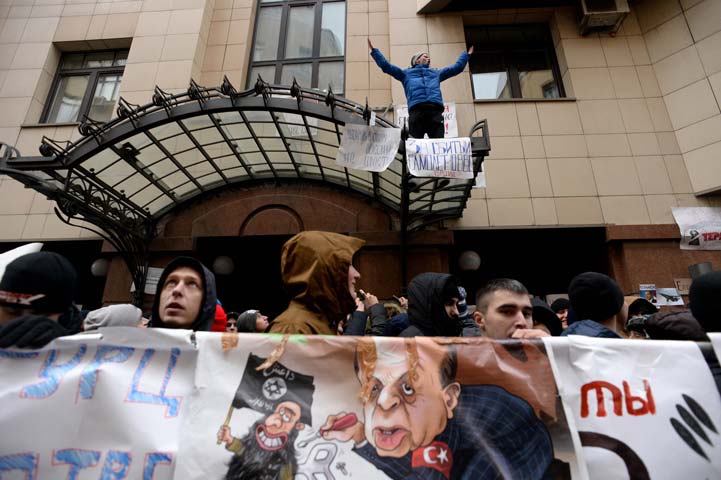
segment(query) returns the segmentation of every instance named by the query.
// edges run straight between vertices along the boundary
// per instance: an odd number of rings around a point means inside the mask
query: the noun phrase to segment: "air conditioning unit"
[[[605,31],[614,34],[618,31],[623,21],[630,11],[627,0],[580,0],[581,4],[581,16],[579,26],[581,35],[586,35],[592,32]]]

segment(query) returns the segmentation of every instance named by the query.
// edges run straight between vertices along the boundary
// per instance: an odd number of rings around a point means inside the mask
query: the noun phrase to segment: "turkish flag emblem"
[[[432,468],[443,474],[449,480],[453,462],[453,455],[448,445],[443,442],[435,441],[425,447],[420,447],[413,452],[412,457],[412,468],[423,467]]]

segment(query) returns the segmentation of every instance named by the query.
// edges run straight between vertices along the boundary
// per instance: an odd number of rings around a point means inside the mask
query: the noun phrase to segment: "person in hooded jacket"
[[[165,328],[188,329],[195,331],[210,331],[215,317],[217,301],[215,277],[213,273],[197,260],[190,257],[177,257],[166,266],[159,279],[152,309],[152,316],[149,327],[154,328]]]
[[[429,138],[444,138],[445,131],[443,117],[444,107],[441,90],[440,83],[459,74],[464,70],[473,51],[473,46],[466,52],[462,52],[456,63],[452,65],[439,70],[430,68],[430,55],[426,52],[419,52],[412,56],[410,63],[410,68],[402,69],[390,63],[372,43],[368,37],[368,44],[372,58],[383,72],[402,82],[408,105],[409,119],[409,133],[414,138],[422,138],[427,133]]]
[[[460,299],[459,287],[456,278],[448,274],[427,272],[414,277],[411,281],[408,288],[408,314],[410,326],[400,333],[400,337],[429,336],[460,336],[462,332],[462,325],[459,319],[458,303]]]
[[[281,275],[286,292],[291,298],[288,308],[271,323],[270,333],[336,335],[338,323],[357,308],[356,301],[355,284],[361,275],[353,266],[353,257],[365,242],[360,239],[330,232],[312,231],[303,231],[290,239],[282,246],[281,261]]]

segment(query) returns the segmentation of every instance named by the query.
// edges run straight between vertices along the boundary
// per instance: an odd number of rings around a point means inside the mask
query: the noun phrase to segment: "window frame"
[[[513,28],[521,31],[525,28],[542,27],[545,38],[541,44],[532,44],[529,40],[524,44],[510,44],[474,45],[474,54],[497,54],[503,59],[507,74],[512,98],[476,98],[473,82],[473,74],[478,72],[474,72],[470,64],[469,71],[472,91],[474,102],[505,101],[519,101],[526,100],[530,101],[563,100],[567,97],[549,25],[545,23],[529,23],[525,24],[491,25],[474,25],[465,27],[466,41],[468,45],[472,45],[469,38],[469,31],[481,29],[506,28]],[[549,65],[558,90],[559,96],[550,98],[542,97],[523,97],[522,92],[519,72],[517,62],[509,61],[516,53],[543,52]]]
[[[89,113],[99,77],[103,75],[120,75],[122,85],[122,77],[127,64],[119,66],[114,65],[103,67],[62,68],[64,59],[68,56],[81,54],[85,55],[113,52],[113,64],[115,62],[119,53],[126,53],[126,63],[130,49],[124,48],[121,49],[112,49],[62,52],[50,89],[48,93],[39,123],[51,125],[69,123],[74,124],[81,123],[84,116]],[[61,81],[65,78],[75,76],[88,76],[88,83],[80,105],[78,119],[72,122],[49,122],[48,118],[50,115]]]
[[[283,67],[287,65],[311,64],[311,85],[318,82],[320,63],[333,63],[342,62],[344,71],[342,88],[345,93],[346,79],[345,70],[346,62],[345,58],[347,50],[348,2],[344,0],[285,0],[269,1],[257,0],[257,7],[254,22],[253,40],[251,45],[248,71],[246,81],[246,86],[251,89],[258,77],[252,78],[250,76],[255,68],[270,66],[275,67],[275,74],[273,79],[263,78],[267,82],[280,85],[282,76]],[[308,57],[295,58],[289,59],[285,58],[285,52],[288,33],[288,26],[291,7],[314,6],[314,21],[312,55]],[[322,12],[324,4],[341,3],[345,5],[343,56],[320,56],[322,25]],[[258,24],[261,8],[282,7],[278,48],[275,60],[253,61],[258,31]],[[311,88],[324,90],[326,86],[313,87],[309,85],[300,85],[304,88]]]

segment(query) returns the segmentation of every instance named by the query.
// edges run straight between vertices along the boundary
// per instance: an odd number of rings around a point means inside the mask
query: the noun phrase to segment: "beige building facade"
[[[463,10],[478,2],[441,2],[418,0],[351,0],[331,2],[316,1],[314,9],[343,10],[345,24],[320,28],[319,38],[329,29],[346,44],[334,53],[334,65],[309,52],[307,78],[316,84],[335,70],[333,90],[392,118],[393,106],[406,103],[401,84],[379,70],[368,54],[367,37],[395,64],[405,67],[414,52],[428,51],[435,67],[450,65],[471,45],[468,40],[496,34],[501,26],[522,36],[531,26],[548,30],[550,66],[536,77],[556,78],[555,90],[525,88],[522,82],[534,79],[534,68],[500,63],[499,71],[515,72],[516,83],[497,98],[483,98],[475,81],[494,71],[484,59],[496,54],[486,51],[461,74],[443,83],[444,101],[456,103],[459,134],[464,135],[480,119],[488,119],[492,149],[483,166],[487,186],[473,189],[462,218],[441,225],[452,232],[499,230],[547,230],[550,237],[560,228],[604,228],[607,269],[630,291],[641,281],[669,287],[673,277],[687,276],[685,266],[719,257],[707,253],[681,253],[671,208],[682,206],[721,206],[721,0],[657,0],[632,3],[619,31],[580,34],[577,2],[548,2],[568,6],[517,8],[514,1],[494,2],[506,8]],[[219,85],[225,75],[239,90],[253,83],[257,72],[285,79],[285,70],[273,70],[273,58],[257,53],[264,32],[256,32],[257,25],[285,28],[279,39],[286,41],[301,3],[296,0],[147,0],[116,1],[66,0],[0,0],[0,141],[16,147],[23,155],[36,155],[43,135],[61,141],[78,139],[77,121],[67,121],[52,104],[59,88],[72,89],[60,74],[72,54],[83,54],[86,64],[93,52],[115,52],[111,65],[122,69],[107,102],[121,97],[136,105],[150,102],[156,85],[171,94],[186,90],[191,79],[204,86]],[[5,176],[0,181],[0,242],[80,240],[97,237],[91,232],[66,225],[55,216],[51,201]],[[303,78],[306,67],[281,65]],[[261,14],[272,17],[269,24],[261,23]]]

